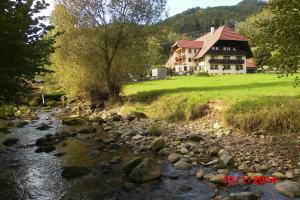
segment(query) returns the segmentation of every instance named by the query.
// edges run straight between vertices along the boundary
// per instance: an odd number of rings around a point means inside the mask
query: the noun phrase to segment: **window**
[[[211,65],[210,68],[212,70],[218,70],[219,69],[218,65]]]
[[[197,53],[197,49],[194,49],[194,53]]]
[[[236,56],[237,60],[242,60],[242,56]]]
[[[237,49],[235,48],[233,48],[233,51],[237,51]]]
[[[211,58],[213,60],[217,59],[217,56],[212,55]]]
[[[192,59],[190,58],[188,58],[188,62],[192,62]]]
[[[227,47],[227,51],[230,51],[232,49],[229,47]]]
[[[230,65],[223,65],[223,70],[230,70],[231,69]]]
[[[230,60],[230,56],[224,56],[224,58],[223,56],[224,60]]]
[[[215,48],[218,52],[219,48],[219,47],[215,47]]]
[[[187,71],[187,66],[184,66],[184,71]]]
[[[212,47],[212,51],[215,51],[217,49],[214,47]]]
[[[227,47],[223,47],[223,51],[226,51],[227,49]]]
[[[243,70],[243,65],[236,65],[236,69],[237,71],[242,70]]]
[[[182,72],[182,67],[179,67],[179,72]]]
[[[192,51],[192,49],[188,49],[188,52],[191,53]]]

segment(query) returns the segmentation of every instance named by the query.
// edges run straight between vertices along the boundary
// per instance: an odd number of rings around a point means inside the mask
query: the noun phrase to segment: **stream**
[[[85,134],[78,134],[76,137],[70,138],[56,146],[56,150],[50,153],[36,153],[37,146],[34,145],[37,139],[41,138],[48,134],[53,134],[60,130],[69,127],[63,126],[58,115],[64,115],[65,113],[56,114],[59,108],[46,109],[37,109],[38,118],[22,128],[14,128],[10,129],[11,133],[4,134],[0,133],[0,200],[25,200],[29,199],[40,200],[72,199],[76,200],[99,199],[115,200],[119,199],[168,200],[180,199],[185,200],[195,199],[200,200],[208,200],[217,195],[227,195],[233,192],[240,192],[246,190],[262,193],[260,199],[265,200],[273,199],[283,200],[292,199],[281,195],[275,190],[273,184],[255,186],[253,185],[243,187],[237,186],[232,186],[212,187],[209,182],[202,180],[198,180],[195,176],[196,167],[190,170],[177,170],[165,160],[156,157],[161,165],[162,169],[162,175],[161,179],[141,184],[134,184],[133,188],[129,190],[124,189],[124,183],[130,180],[123,174],[122,170],[123,164],[134,156],[130,148],[124,147],[117,149],[104,149],[96,156],[90,155],[96,147],[94,143],[95,138]],[[69,180],[61,177],[62,169],[64,166],[80,166],[92,169],[88,175]],[[104,173],[98,165],[103,161],[109,160],[115,156],[119,156],[123,159],[121,163],[113,165],[110,170]],[[1,144],[7,138],[18,138],[19,140],[17,145],[6,147]],[[48,124],[52,127],[42,132],[36,128],[43,123]],[[240,175],[240,173],[232,171],[230,175]],[[58,152],[66,154],[62,156],[58,156]],[[206,168],[205,171],[211,171],[214,169]]]

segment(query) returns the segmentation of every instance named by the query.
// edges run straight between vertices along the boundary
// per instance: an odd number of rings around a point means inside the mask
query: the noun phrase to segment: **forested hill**
[[[234,6],[224,6],[207,8],[203,9],[199,7],[193,8],[171,17],[159,23],[158,26],[166,27],[170,28],[170,31],[181,34],[184,33],[190,33],[188,34],[191,38],[194,35],[198,35],[205,32],[209,31],[211,26],[218,27],[223,25],[227,25],[233,27],[238,22],[243,21],[250,15],[256,12],[267,3],[265,1],[257,0],[245,0]]]

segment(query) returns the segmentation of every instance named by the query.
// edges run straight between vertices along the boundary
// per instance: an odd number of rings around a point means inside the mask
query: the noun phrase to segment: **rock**
[[[113,128],[110,126],[105,126],[103,130],[105,131],[109,131]]]
[[[65,152],[59,152],[53,155],[56,155],[54,156],[61,157],[63,156],[67,153]]]
[[[145,114],[141,112],[131,112],[128,116],[127,114],[127,119],[130,121],[134,120],[136,118],[138,119],[145,118],[143,119],[147,118],[146,114]]]
[[[122,157],[116,156],[114,157],[113,158],[110,162],[112,164],[116,164],[120,163],[122,159],[120,158]]]
[[[294,171],[293,171],[296,176],[299,175],[300,175],[300,169],[294,169]]]
[[[9,138],[5,140],[4,140],[2,144],[6,146],[12,146],[18,143],[18,139],[16,138]]]
[[[280,182],[275,185],[275,189],[282,194],[291,198],[295,198],[300,197],[300,184],[296,182],[288,181],[283,181],[285,182]]]
[[[231,146],[226,145],[224,148],[225,150],[231,153],[234,152],[234,148]]]
[[[225,184],[224,179],[225,175],[223,174],[218,174],[213,176],[208,180],[211,182],[219,184]]]
[[[82,125],[86,122],[85,121],[83,118],[79,117],[67,117],[63,119],[62,122],[64,125],[70,125],[68,126],[78,125]]]
[[[129,176],[133,181],[140,182],[144,182],[156,179],[161,177],[161,168],[159,164],[158,164],[156,160],[150,158],[146,158],[141,162],[131,171]]]
[[[123,184],[123,188],[128,191],[134,189],[135,188],[135,184],[130,182],[126,182]]]
[[[208,149],[208,154],[212,155],[210,156],[214,156],[218,155],[218,153],[220,150],[220,148],[216,146],[214,146]]]
[[[70,166],[72,167],[64,167],[62,172],[61,175],[62,177],[67,179],[71,179],[83,176],[89,173],[89,169],[84,167],[74,166]]]
[[[286,171],[285,176],[286,178],[290,179],[294,178],[294,173],[291,171]]]
[[[100,151],[98,150],[94,150],[92,151],[87,155],[91,157],[96,157],[100,155]]]
[[[227,169],[221,169],[217,170],[218,175],[219,174],[223,174],[227,176],[229,174],[229,170]]]
[[[16,127],[18,128],[22,128],[27,125],[28,125],[28,122],[23,120],[20,120],[16,122]]]
[[[168,156],[172,153],[171,152],[169,148],[164,148],[160,150],[159,150],[158,154],[162,156]]]
[[[164,144],[164,139],[162,138],[158,138],[156,139],[151,143],[151,147],[153,151],[158,151],[163,148]]]
[[[251,171],[250,170],[250,169],[247,163],[242,163],[238,168],[238,170],[245,172]]]
[[[143,138],[143,136],[141,135],[136,135],[132,137],[132,140],[139,140]]]
[[[228,155],[229,155],[231,154],[227,151],[223,149],[221,149],[218,153],[219,156],[221,156],[225,154]]]
[[[187,170],[192,168],[192,165],[189,163],[179,160],[179,161],[174,164],[174,166],[176,169],[183,170]]]
[[[44,131],[49,129],[52,127],[47,124],[43,123],[39,125],[36,129],[41,130],[39,131]]]
[[[219,123],[215,123],[214,125],[213,123],[213,128],[216,129],[220,129],[222,127]]]
[[[112,116],[111,120],[114,121],[121,121],[122,120],[122,116],[120,115],[116,115]]]
[[[207,165],[211,166],[209,165],[215,165],[220,161],[217,159],[215,159],[211,161],[205,164]]]
[[[197,169],[196,174],[196,176],[199,180],[200,179],[202,178],[204,174],[204,170],[202,169]]]
[[[134,158],[126,163],[123,168],[124,173],[128,174],[141,162],[142,162],[143,159],[141,157],[138,157]]]
[[[220,162],[226,166],[232,165],[234,162],[233,157],[231,155],[227,154],[222,154],[224,155],[220,156]]]
[[[259,199],[259,195],[255,193],[247,191],[246,192],[234,193],[230,193],[230,197],[234,198],[232,199],[235,200],[255,200]]]
[[[179,151],[181,152],[179,153],[186,154],[190,152],[186,149],[188,148],[181,148]]]
[[[168,157],[168,161],[171,163],[175,163],[176,162],[180,159],[180,155],[176,153],[171,153]]]
[[[55,150],[57,148],[54,146],[41,146],[34,151],[37,153],[41,153],[42,152],[49,153]]]
[[[189,140],[197,142],[199,142],[203,140],[202,136],[198,134],[194,134],[189,136]]]

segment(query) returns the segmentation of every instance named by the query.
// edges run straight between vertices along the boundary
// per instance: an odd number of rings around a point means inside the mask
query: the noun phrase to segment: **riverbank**
[[[17,195],[26,192],[33,199],[46,197],[56,186],[61,188],[51,196],[55,199],[66,198],[74,198],[78,195],[85,199],[145,199],[145,193],[148,199],[226,199],[230,198],[289,199],[278,193],[272,184],[267,184],[258,186],[254,185],[240,184],[233,186],[224,185],[224,176],[262,175],[271,177],[275,174],[278,178],[278,183],[285,180],[289,183],[299,182],[298,156],[294,155],[290,158],[281,154],[281,150],[275,148],[274,142],[283,142],[279,139],[260,134],[246,135],[224,127],[220,121],[213,124],[189,123],[170,123],[165,121],[148,119],[143,113],[133,113],[124,116],[120,107],[102,111],[96,109],[92,110],[88,105],[70,104],[63,108],[37,109],[37,120],[26,120],[29,124],[19,128],[13,122],[9,132],[1,135],[1,143],[13,138],[17,139],[14,143],[1,147],[1,160],[2,164],[1,183],[4,189],[0,196],[7,195],[13,192]],[[23,187],[20,192],[13,191],[19,189],[12,187],[11,182],[16,178],[27,181],[18,182],[17,187]],[[282,192],[286,195],[290,195],[289,191],[293,185]],[[18,177],[11,174],[17,172]],[[145,168],[141,168],[142,163]]]

